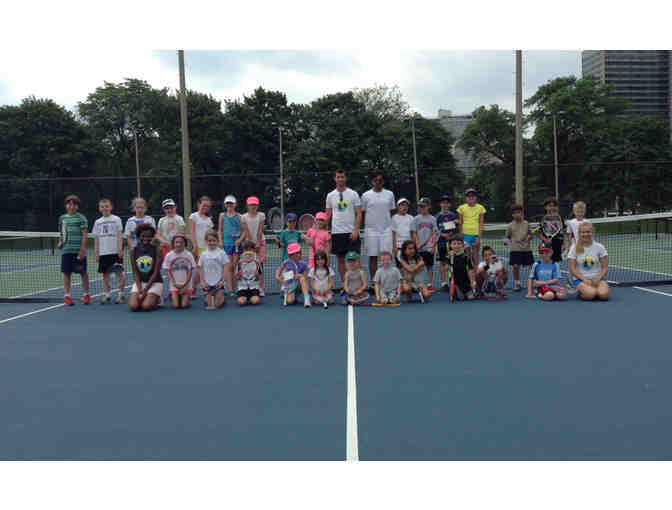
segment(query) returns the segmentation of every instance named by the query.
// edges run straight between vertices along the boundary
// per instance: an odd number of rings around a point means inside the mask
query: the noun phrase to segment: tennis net
[[[595,239],[607,248],[609,260],[609,269],[606,279],[612,284],[622,286],[667,284],[672,283],[672,212],[624,217],[590,219],[596,230]],[[60,301],[63,296],[63,278],[60,272],[60,251],[57,247],[58,232],[0,232],[0,301],[26,301],[33,300]],[[267,260],[264,266],[264,287],[267,294],[280,294],[280,288],[275,279],[274,275],[281,262],[281,250],[276,243],[274,234],[267,234]],[[504,241],[506,224],[485,225],[481,246],[490,245],[499,256],[508,262],[509,248]],[[87,249],[88,269],[90,281],[90,295],[95,296],[103,293],[102,275],[98,274],[93,248],[93,239],[89,238]],[[79,275],[72,275],[72,298],[80,297],[82,293]],[[124,264],[127,275],[127,284],[132,285],[130,258],[126,252]],[[338,274],[336,257],[332,256],[331,264],[336,273],[335,288],[342,288],[342,283]],[[438,287],[440,278],[438,264],[434,268],[434,285]],[[368,260],[364,255],[361,260],[364,271],[368,274]],[[535,258],[539,244],[538,239],[533,239],[532,248]],[[529,268],[522,268],[521,279],[526,279]],[[564,259],[560,268],[567,274],[567,263]],[[307,261],[308,247],[303,246],[303,257]],[[366,245],[362,243],[362,254],[366,253]]]

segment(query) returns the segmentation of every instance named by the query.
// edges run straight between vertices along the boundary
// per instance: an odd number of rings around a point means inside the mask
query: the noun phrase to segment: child
[[[571,219],[567,222],[567,228],[569,240],[570,247],[576,244],[576,242],[578,239],[578,230],[581,223],[585,220],[586,206],[585,202],[581,201],[578,201],[574,203],[572,208],[575,218]]]
[[[246,202],[248,211],[241,216],[241,220],[243,235],[245,239],[253,244],[253,249],[257,255],[257,261],[263,266],[266,260],[266,242],[263,234],[265,222],[265,214],[259,211],[259,199],[254,196],[250,196]],[[265,295],[263,287],[263,270],[259,280],[259,296],[263,297]]]
[[[75,305],[70,295],[71,287],[71,276],[72,272],[80,274],[84,295],[81,302],[88,305],[91,301],[89,294],[89,282],[87,269],[86,248],[88,233],[88,222],[85,216],[78,212],[80,201],[76,195],[68,195],[65,200],[66,214],[61,215],[58,221],[59,235],[58,247],[61,251],[61,271],[64,276],[64,303],[69,306]]]
[[[433,269],[436,246],[439,235],[436,218],[430,214],[430,210],[431,202],[429,198],[421,198],[418,203],[419,213],[413,220],[410,228],[411,234],[419,255],[422,259],[427,270],[429,284],[427,288],[430,292],[434,292],[433,281]]]
[[[162,255],[164,259],[170,250],[173,238],[176,234],[185,232],[185,223],[182,216],[178,215],[176,205],[172,199],[168,198],[162,202],[162,208],[165,214],[158,222],[158,230],[155,238],[161,243]]]
[[[330,255],[330,246],[331,236],[327,229],[327,216],[325,212],[318,212],[316,215],[315,225],[306,232],[306,243],[310,246],[309,255],[309,267],[314,268],[314,256],[317,251],[321,251],[325,253],[328,262]]]
[[[209,230],[213,228],[212,218],[210,217],[211,199],[207,196],[203,196],[198,199],[197,205],[198,209],[189,216],[189,229],[193,255],[196,262],[201,253],[207,248],[207,244],[205,240],[205,233]],[[198,284],[200,280],[198,271],[192,280],[193,287],[192,291],[193,299],[197,299],[197,294]]]
[[[209,301],[214,298],[214,307],[219,308],[225,304],[226,298],[226,291],[224,283],[230,273],[229,264],[230,259],[223,249],[218,246],[219,241],[217,232],[210,230],[205,235],[207,249],[199,256],[198,267],[203,289],[206,296],[204,302],[204,306],[210,306]]]
[[[227,195],[224,200],[225,212],[220,213],[219,218],[218,232],[220,245],[226,254],[231,258],[231,262],[227,276],[227,281],[232,297],[235,293],[233,283],[233,268],[237,267],[239,257],[242,252],[241,244],[242,240],[241,215],[235,211],[237,201],[233,195]]]
[[[563,236],[566,235],[564,222],[557,210],[557,201],[553,198],[547,198],[544,202],[544,208],[546,213],[541,220],[541,228],[538,233],[539,238],[548,246],[553,249],[551,261],[560,263],[562,259]],[[552,239],[547,237],[542,231],[552,226],[559,232]]]
[[[402,244],[400,261],[401,265],[401,272],[403,278],[401,292],[405,294],[409,303],[412,298],[412,292],[417,291],[420,295],[421,300],[424,304],[431,294],[426,284],[425,275],[425,265],[423,259],[418,253],[416,245],[413,241],[406,241]]]
[[[291,243],[287,247],[288,257],[297,265],[297,274],[292,277],[293,282],[292,286],[283,290],[286,294],[286,305],[293,304],[296,299],[296,290],[300,287],[303,293],[305,307],[311,307],[309,289],[307,279],[308,267],[301,259],[301,248],[299,243]],[[283,288],[286,284],[282,274],[284,266],[280,265],[275,272],[275,279]]]
[[[125,226],[125,231],[126,239],[129,250],[137,246],[138,242],[136,234],[136,230],[139,225],[145,223],[149,224],[156,229],[156,224],[154,219],[150,216],[146,215],[147,207],[146,201],[140,197],[136,197],[132,202],[132,208],[136,215],[128,219]]]
[[[497,300],[509,299],[503,291],[505,285],[508,279],[508,273],[506,268],[503,263],[499,260],[494,251],[490,246],[484,246],[482,250],[483,260],[478,266],[476,277],[480,296],[485,297],[491,293],[495,293]]]
[[[551,248],[542,245],[539,249],[541,261],[534,263],[528,281],[528,285],[527,298],[538,298],[547,301],[556,300],[567,300],[567,294],[564,287],[558,285],[561,274],[559,264],[551,261]],[[537,293],[532,293],[534,288]]]
[[[454,280],[455,288],[455,299],[460,300],[471,300],[475,299],[474,290],[476,285],[473,267],[473,260],[470,254],[466,253],[462,236],[458,235],[450,240],[450,250],[449,259],[451,266],[452,276]]]
[[[189,307],[191,294],[190,283],[192,279],[193,270],[196,266],[195,260],[192,254],[186,249],[187,245],[186,235],[179,233],[174,235],[171,241],[172,250],[168,253],[163,262],[163,268],[167,273],[169,280],[169,290],[171,298],[172,307],[176,309]],[[171,273],[170,269],[174,270],[187,270],[187,276],[184,284],[178,284]]]
[[[293,213],[288,213],[285,219],[286,227],[280,234],[277,240],[277,244],[282,250],[282,260],[288,259],[287,247],[293,243],[299,243],[303,240],[300,232],[296,230],[297,220],[297,215]]]
[[[465,243],[467,245],[473,259],[473,266],[476,267],[479,262],[479,256],[480,242],[483,232],[484,219],[486,211],[483,205],[477,203],[477,193],[472,187],[465,191],[466,203],[459,206],[457,210],[460,216],[460,232]]]
[[[374,277],[376,298],[377,302],[381,304],[392,304],[400,302],[401,286],[401,273],[393,264],[393,258],[392,253],[385,251],[380,253],[382,266],[376,272]]]
[[[441,212],[437,216],[437,224],[440,234],[437,247],[438,251],[438,258],[440,262],[440,271],[441,289],[444,291],[449,291],[449,287],[447,281],[447,274],[449,265],[448,260],[448,248],[449,242],[458,232],[460,215],[451,210],[452,204],[452,197],[446,194],[441,196],[440,201]]]
[[[509,265],[513,266],[514,284],[514,291],[521,291],[520,274],[520,266],[528,267],[532,265],[534,261],[530,245],[530,241],[532,237],[529,224],[523,217],[523,207],[517,203],[511,206],[511,212],[513,221],[507,226],[506,237],[510,243]]]
[[[358,253],[354,251],[350,251],[345,256],[347,269],[344,280],[344,288],[346,295],[343,300],[342,304],[348,304],[355,305],[364,303],[369,298],[369,294],[366,290],[367,286],[367,279],[365,274],[361,267]]]
[[[570,273],[574,277],[573,286],[577,289],[580,299],[589,301],[595,299],[607,301],[610,296],[610,289],[608,284],[604,279],[608,271],[608,254],[605,246],[594,240],[594,233],[593,224],[585,219],[580,226],[576,244],[570,250],[568,256],[568,264]]]
[[[248,304],[255,305],[260,304],[260,279],[263,273],[261,264],[258,262],[256,253],[254,252],[255,244],[249,241],[244,241],[242,244],[243,253],[240,258],[234,276],[234,280],[237,284],[237,302],[241,307]],[[256,267],[254,271],[250,273],[244,272],[244,266],[253,262]]]
[[[99,210],[103,217],[96,219],[92,232],[95,236],[94,247],[95,255],[98,262],[98,273],[103,274],[104,294],[101,303],[105,304],[110,303],[110,276],[111,270],[116,263],[118,269],[123,262],[123,231],[121,218],[112,214],[112,202],[108,199],[100,199],[99,204]],[[118,279],[119,293],[114,303],[120,304],[124,302],[125,276],[122,268]]]
[[[135,234],[138,244],[130,250],[131,264],[134,278],[134,282],[129,300],[129,307],[131,311],[151,311],[156,309],[163,291],[163,281],[160,271],[162,260],[161,250],[156,246],[152,244],[156,231],[155,227],[148,223],[141,223],[137,228]]]
[[[329,259],[327,253],[323,251],[316,251],[314,257],[314,266],[309,270],[308,277],[313,298],[317,303],[322,303],[325,309],[333,302],[333,291],[335,274],[329,265]]]
[[[410,204],[408,200],[404,198],[402,198],[397,201],[397,213],[393,215],[391,220],[392,224],[391,228],[392,232],[394,256],[396,261],[397,267],[401,267],[400,260],[401,251],[400,250],[404,241],[411,240],[411,232],[410,230],[413,219],[412,215],[407,214]]]

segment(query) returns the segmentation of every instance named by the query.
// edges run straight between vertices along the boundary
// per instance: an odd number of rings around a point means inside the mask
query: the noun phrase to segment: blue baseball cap
[[[297,221],[298,218],[296,214],[294,213],[288,213],[285,218],[285,220],[286,222],[291,221]]]
[[[441,195],[440,200],[441,201],[448,201],[452,202],[452,196],[448,194],[443,194],[445,195]]]

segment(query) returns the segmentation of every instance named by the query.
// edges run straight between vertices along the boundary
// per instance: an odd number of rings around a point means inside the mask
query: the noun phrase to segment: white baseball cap
[[[407,202],[405,203],[410,204],[409,200],[405,198],[400,198],[397,202],[397,206],[404,202]]]
[[[236,198],[232,195],[227,195],[224,200],[224,204],[229,203],[231,203],[235,205],[237,203]]]
[[[162,201],[162,208],[164,208],[168,206],[174,206],[176,205],[173,199],[169,198]]]

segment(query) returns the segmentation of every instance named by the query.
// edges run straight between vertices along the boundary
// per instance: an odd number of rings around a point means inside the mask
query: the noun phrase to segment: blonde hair
[[[217,232],[213,229],[209,229],[205,234],[204,238],[205,238],[206,242],[209,237],[214,237],[218,242],[218,236]]]
[[[573,204],[572,209],[573,212],[576,217],[577,215],[577,209],[583,209],[584,215],[586,211],[586,203],[582,201],[578,201]]]
[[[146,210],[147,208],[147,203],[145,199],[141,197],[137,197],[133,199],[131,205],[132,209],[135,209],[139,203],[142,203],[144,206]]]
[[[580,234],[582,229],[589,228],[592,234],[594,232],[593,224],[590,221],[586,220],[579,225],[578,234],[579,234],[576,242],[576,246],[575,250],[577,254],[584,253],[584,245]]]

